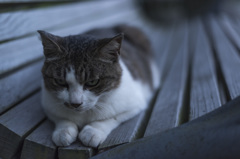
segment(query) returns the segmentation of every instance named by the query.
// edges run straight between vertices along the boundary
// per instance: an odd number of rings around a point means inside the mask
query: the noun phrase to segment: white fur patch
[[[74,124],[70,122],[64,122],[60,123],[60,121],[56,126],[56,128],[54,132],[53,133],[52,139],[57,146],[68,146],[73,142],[76,140],[78,132],[77,126]]]
[[[75,70],[71,68],[69,72],[66,73],[66,80],[69,86],[69,103],[74,103],[78,104],[79,103],[83,103],[83,86],[78,83],[75,76]]]
[[[83,129],[79,134],[79,136],[78,136],[80,140],[81,140],[83,144],[87,146],[98,147],[106,138],[108,134],[107,134],[103,131],[100,129],[98,129],[89,125],[86,125]]]

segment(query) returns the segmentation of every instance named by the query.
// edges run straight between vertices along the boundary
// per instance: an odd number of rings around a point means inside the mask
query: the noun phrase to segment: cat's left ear
[[[120,54],[120,51],[122,42],[124,35],[123,33],[117,35],[112,38],[104,39],[104,44],[100,49],[100,53],[101,57],[100,60],[102,60],[102,61],[110,63],[115,62],[117,61]]]
[[[64,54],[64,49],[61,43],[62,42],[62,38],[58,36],[54,35],[44,31],[38,30],[39,35],[40,33],[42,43],[44,50],[44,54],[47,59],[49,59],[59,57]]]

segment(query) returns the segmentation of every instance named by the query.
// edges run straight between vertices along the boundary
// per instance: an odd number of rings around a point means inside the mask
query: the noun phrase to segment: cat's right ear
[[[100,60],[108,63],[112,63],[118,60],[118,58],[120,54],[121,45],[124,35],[122,32],[121,34],[119,34],[111,38],[106,38],[101,40],[102,45],[100,49],[99,50],[100,54],[100,58],[99,58]]]
[[[38,30],[39,35],[40,33],[42,43],[44,50],[44,54],[46,58],[51,58],[59,56],[59,54],[63,53],[64,51],[64,49],[61,44],[62,42],[62,38],[41,30]]]

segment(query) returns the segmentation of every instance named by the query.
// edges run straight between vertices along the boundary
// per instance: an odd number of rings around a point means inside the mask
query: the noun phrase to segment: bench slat
[[[1,93],[0,100],[1,101],[0,106],[0,114],[4,111],[8,109],[14,104],[23,98],[40,88],[41,80],[41,71],[42,61],[40,61],[22,69],[12,74],[1,79],[0,80],[0,92],[4,92],[5,93]]]
[[[177,41],[181,39],[182,36],[183,38],[183,32],[182,34],[181,29],[178,29],[177,26],[173,26],[175,25],[169,27],[171,28],[168,30],[166,30],[166,28],[161,29],[160,35],[158,35],[162,40],[160,41],[156,41],[154,45],[162,47],[161,46],[156,44],[158,42],[158,43],[162,41],[162,42],[165,41],[166,42],[165,45],[162,45],[163,49],[162,48],[158,48],[158,50],[156,57],[158,63],[160,75],[160,79],[163,83],[166,79],[167,75],[170,70],[170,69],[172,66],[173,61],[175,57],[176,52],[178,52],[178,49],[180,46]],[[173,44],[175,45],[173,48]],[[158,51],[162,51],[163,52],[160,52]],[[161,85],[163,84],[162,82]]]
[[[62,5],[54,7],[49,7],[42,9],[38,9],[21,11],[5,13],[1,13],[1,19],[3,19],[4,23],[1,23],[0,30],[1,30],[0,35],[0,41],[17,37],[29,34],[34,33],[40,28],[49,29],[54,28],[52,27],[59,28],[69,26],[73,24],[79,24],[83,23],[87,21],[91,21],[92,19],[86,17],[94,17],[99,16],[103,17],[110,13],[114,12],[114,11],[118,12],[123,8],[128,8],[129,6],[126,0],[124,1],[106,1],[96,2],[98,1],[90,2],[83,2],[65,5]]]
[[[25,139],[24,144],[22,150],[21,159],[52,159],[56,158],[57,154],[57,149],[53,142],[52,141],[52,134],[54,127],[53,123],[52,123],[48,120],[46,120],[35,130]]]
[[[78,141],[76,142],[71,145],[67,147],[59,147],[58,150],[58,159],[72,159],[76,158],[81,159],[87,159],[91,157],[95,154],[95,152],[92,148],[86,147],[85,147],[78,142],[80,141]]]
[[[109,27],[118,24],[126,23],[129,24],[134,24],[138,17],[136,14],[136,10],[134,9],[126,9],[122,11],[124,12],[120,12],[108,13],[110,14],[103,16],[105,17],[94,17],[96,18],[91,17],[92,21],[91,21],[77,25],[69,26],[68,28],[64,28],[60,30],[53,30],[52,33],[57,35],[66,36],[70,34],[78,34],[89,30],[92,29],[103,27]]]
[[[183,116],[182,111],[184,104],[184,96],[186,92],[187,85],[188,71],[189,60],[188,59],[188,52],[187,47],[188,49],[187,40],[188,40],[187,25],[182,25],[184,26],[180,32],[181,33],[178,37],[174,39],[172,47],[177,47],[179,52],[176,52],[175,59],[173,64],[163,84],[154,107],[152,114],[145,133],[144,136],[149,136],[163,131],[176,126],[180,124]]]
[[[29,63],[40,59],[43,58],[43,53],[41,44],[40,40],[38,40],[36,36],[32,37],[29,37],[7,43],[0,45],[0,50],[2,53],[0,56],[0,75],[13,70]],[[57,35],[64,36],[66,36],[70,34],[78,34],[88,30],[96,27],[96,26],[100,27],[104,27],[126,22],[131,22],[135,21],[137,17],[136,15],[136,11],[125,8],[125,11],[120,13],[116,12],[112,13],[108,15],[104,15],[104,17],[98,16],[90,19],[93,21],[83,23],[83,24],[76,25],[66,28],[53,31],[51,32]],[[8,53],[11,52],[11,54]]]
[[[238,34],[240,37],[240,29],[239,31],[240,21],[239,16],[237,17],[233,17],[229,15],[225,14],[225,16],[223,16],[223,19],[227,21],[230,21],[228,22],[232,24],[231,25]]]
[[[0,149],[1,149],[0,153],[0,157],[6,158],[10,158],[14,156],[17,151],[19,150],[22,143],[26,135],[34,129],[40,122],[44,120],[45,116],[41,108],[40,99],[40,93],[37,93],[23,102],[19,104],[18,105],[7,112],[0,116]]]
[[[219,17],[218,21],[220,25],[227,35],[231,40],[231,42],[237,46],[238,48],[239,50],[240,48],[240,30],[238,33],[237,31],[240,25],[239,24],[238,28],[236,28],[237,24],[236,27],[233,22],[225,15],[221,15],[221,17]]]
[[[25,38],[18,40],[13,41],[0,45],[0,53],[1,51],[0,60],[0,75],[1,75],[13,70],[32,62],[35,61],[42,59],[43,59],[43,51],[40,40],[39,41],[37,37],[28,37],[30,38]]]
[[[240,136],[238,135],[240,130],[239,124],[240,116],[240,97],[237,97],[236,99],[228,103],[222,107],[204,116],[185,124],[173,129],[151,136],[147,137],[125,145],[120,146],[93,157],[92,159],[124,159],[126,158],[141,159],[200,159],[206,158],[211,159],[238,159],[240,155],[239,146],[240,148]]]
[[[240,65],[240,57],[238,52],[237,51],[226,36],[223,31],[220,27],[215,18],[217,17],[211,17],[208,19],[208,23],[210,26],[210,31],[213,41],[214,46],[216,49],[217,55],[221,64],[221,69],[223,73],[230,96],[231,99],[233,99],[240,95],[240,82],[239,84],[240,79],[240,75],[239,71]]]
[[[192,71],[190,97],[190,113],[189,120],[192,120],[205,114],[217,108],[222,105],[219,92],[216,71],[214,65],[213,55],[211,51],[210,45],[200,20],[197,20],[193,25],[192,23],[191,28],[197,28],[191,32],[191,35],[193,40],[190,41],[190,45],[195,47],[194,48],[191,52],[194,52],[192,66]],[[196,39],[194,42],[194,38]]]
[[[99,147],[99,149],[103,149],[115,146],[133,141],[134,140],[138,137],[138,135],[143,133],[143,127],[146,117],[148,111],[145,111],[143,112],[132,119],[122,124],[118,127],[112,131],[112,132],[104,142]]]

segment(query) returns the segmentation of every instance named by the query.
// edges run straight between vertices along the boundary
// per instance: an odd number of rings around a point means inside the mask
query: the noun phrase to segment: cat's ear
[[[47,32],[39,30],[38,31],[39,35],[40,33],[42,43],[43,45],[44,50],[44,54],[46,58],[51,58],[59,56],[59,54],[63,53],[64,51],[64,49],[61,44],[62,42],[62,38],[58,36],[56,36]]]
[[[122,42],[124,35],[123,33],[117,35],[112,38],[103,39],[104,43],[101,47],[100,50],[100,60],[104,61],[105,62],[112,63],[117,61],[120,54],[120,51]]]

